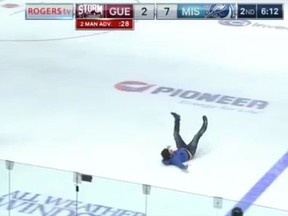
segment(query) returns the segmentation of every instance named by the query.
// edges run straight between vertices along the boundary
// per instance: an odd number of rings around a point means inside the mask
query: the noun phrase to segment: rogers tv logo
[[[131,92],[146,93],[154,95],[165,96],[167,97],[180,99],[179,103],[183,104],[199,106],[203,108],[218,108],[226,110],[236,110],[240,112],[244,112],[257,113],[261,112],[266,109],[269,104],[267,101],[258,99],[250,99],[250,98],[219,94],[220,93],[214,93],[202,92],[195,90],[186,89],[170,87],[166,86],[161,86],[140,81],[124,81],[116,84],[114,86],[117,90],[127,92]]]

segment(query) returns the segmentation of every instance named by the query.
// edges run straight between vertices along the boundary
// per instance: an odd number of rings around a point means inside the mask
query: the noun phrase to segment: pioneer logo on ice
[[[257,113],[267,107],[269,103],[266,101],[258,99],[253,99],[228,95],[218,94],[220,93],[214,93],[202,92],[195,90],[178,88],[167,86],[161,86],[154,84],[149,84],[145,82],[135,81],[123,81],[115,85],[115,88],[121,91],[132,92],[146,92],[150,94],[157,95],[161,95],[170,97],[180,99],[179,103],[199,106],[207,108],[219,108],[227,110],[237,110],[242,112],[246,112]]]

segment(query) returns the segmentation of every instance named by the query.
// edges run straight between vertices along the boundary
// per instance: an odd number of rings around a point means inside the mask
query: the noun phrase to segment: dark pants
[[[185,143],[179,133],[180,129],[180,121],[179,119],[175,119],[174,128],[174,137],[176,144],[177,148],[186,148],[192,155],[192,157],[195,153],[198,145],[199,140],[206,130],[207,128],[207,122],[203,122],[202,126],[200,129],[193,138],[191,142],[188,144]]]

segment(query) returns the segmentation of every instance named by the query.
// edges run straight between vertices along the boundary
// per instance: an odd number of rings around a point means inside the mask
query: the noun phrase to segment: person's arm
[[[171,164],[170,160],[162,160],[162,163],[166,165],[170,165]]]
[[[188,166],[189,165],[185,165],[179,160],[174,158],[172,162],[170,163],[172,163],[178,167],[183,170],[187,170]]]

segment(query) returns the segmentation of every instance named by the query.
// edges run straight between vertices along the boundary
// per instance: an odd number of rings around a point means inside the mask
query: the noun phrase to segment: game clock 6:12
[[[257,19],[283,19],[283,4],[257,4]]]

